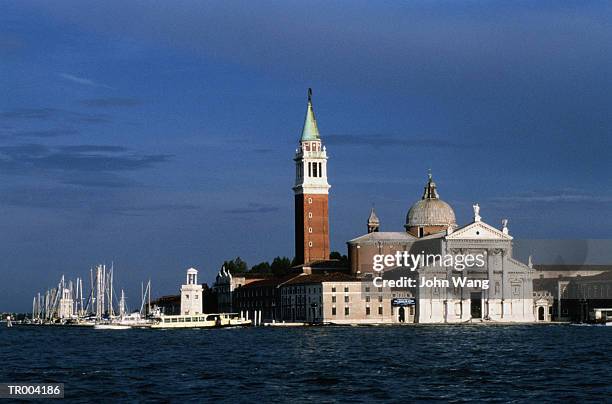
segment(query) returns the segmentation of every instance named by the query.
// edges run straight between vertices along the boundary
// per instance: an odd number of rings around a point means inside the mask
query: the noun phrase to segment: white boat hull
[[[129,329],[132,327],[128,325],[110,324],[96,324],[92,327],[95,329],[106,330],[124,330]]]

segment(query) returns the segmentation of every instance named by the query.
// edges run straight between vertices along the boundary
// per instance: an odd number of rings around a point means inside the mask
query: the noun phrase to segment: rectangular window
[[[370,302],[370,297],[368,294],[365,298],[366,303],[367,302]]]
[[[318,177],[318,165],[317,163],[313,163],[313,177]]]
[[[332,307],[332,315],[335,316],[336,314],[336,307]]]
[[[378,310],[378,314],[381,315],[383,315],[383,307],[381,306],[379,306]]]
[[[370,315],[370,307],[366,307],[366,315]]]
[[[332,303],[336,303],[336,296],[332,296]]]
[[[310,161],[308,164],[308,176],[311,177],[312,175],[312,164]]]
[[[331,293],[335,293],[336,291],[336,287],[332,287],[331,291],[333,292]]]
[[[344,302],[348,303],[349,301],[349,296],[344,296]]]
[[[349,288],[347,287],[345,287],[344,290],[345,293],[348,293],[349,292]]]
[[[383,301],[383,296],[381,295],[378,296],[378,301],[381,302]]]
[[[365,287],[365,292],[370,292],[370,287]]]
[[[319,177],[322,177],[322,163],[318,163],[319,169]]]
[[[348,316],[350,314],[349,307],[345,307],[345,316]]]

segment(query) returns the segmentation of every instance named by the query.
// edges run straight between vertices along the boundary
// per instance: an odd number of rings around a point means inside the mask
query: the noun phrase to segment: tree
[[[350,265],[349,264],[349,261],[347,255],[343,255],[339,252],[335,251],[332,251],[330,254],[329,258],[333,260],[337,260],[341,262],[340,263],[346,266]]]
[[[246,272],[248,269],[247,263],[240,258],[241,257],[236,257],[234,260],[226,261],[222,264],[224,265],[226,270],[233,275],[235,274],[242,273]]]
[[[262,262],[258,264],[257,264],[252,267],[251,266],[250,272],[253,273],[266,274],[271,273],[271,267],[269,263],[267,262]]]
[[[291,260],[287,257],[283,257],[277,256],[273,261],[271,265],[271,269],[272,273],[276,276],[281,276],[286,275],[291,267]]]

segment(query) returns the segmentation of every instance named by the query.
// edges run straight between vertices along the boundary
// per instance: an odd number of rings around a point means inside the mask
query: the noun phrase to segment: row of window
[[[281,301],[285,304],[290,304],[295,303],[297,304],[306,303],[306,296],[304,296],[297,295],[294,300],[292,296],[283,296]],[[309,296],[308,295],[307,303],[313,303],[315,299],[313,299]],[[316,299],[320,303],[322,303],[322,296],[319,295],[318,299]]]
[[[350,308],[348,307],[344,307],[344,314],[345,316],[349,316],[350,314]],[[384,307],[380,306],[378,308],[378,315],[383,315],[383,308]],[[337,315],[337,311],[336,307],[332,307],[332,316],[336,316]],[[366,315],[370,315],[371,313],[371,309],[368,305],[368,307],[366,307]]]
[[[318,293],[322,292],[320,287],[316,287],[296,286],[290,286],[292,287],[285,288],[282,293],[287,294],[306,293]]]
[[[318,142],[313,142],[311,143],[305,143],[304,146],[305,151],[321,151],[321,144]]]
[[[308,177],[320,178],[323,177],[323,173],[322,164],[321,162],[309,162],[308,165]]]

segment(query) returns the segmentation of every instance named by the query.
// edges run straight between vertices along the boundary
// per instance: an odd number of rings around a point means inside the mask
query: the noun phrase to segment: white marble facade
[[[439,267],[426,267],[418,269],[418,278],[435,279],[444,279],[449,281],[450,287],[420,287],[417,291],[417,322],[422,323],[500,322],[534,322],[533,276],[534,270],[527,265],[518,261],[512,257],[512,237],[508,234],[507,221],[501,231],[481,221],[479,216],[476,212],[474,222],[463,227],[449,232],[430,236],[428,245],[431,250],[443,254],[484,255],[484,266],[474,266],[459,271],[452,268]],[[453,277],[464,277],[471,280],[488,281],[488,290],[479,285],[474,287],[458,286],[453,285]]]

